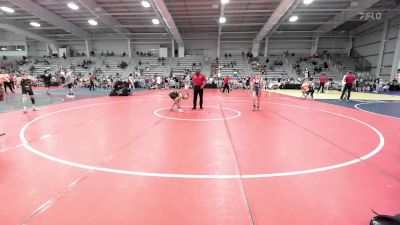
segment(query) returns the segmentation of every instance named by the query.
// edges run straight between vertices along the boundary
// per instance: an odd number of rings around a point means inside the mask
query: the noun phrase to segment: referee
[[[194,93],[193,100],[193,110],[196,109],[197,105],[197,97],[199,94],[200,98],[200,109],[203,109],[203,91],[206,84],[206,76],[202,73],[201,73],[199,69],[197,69],[193,76]]]

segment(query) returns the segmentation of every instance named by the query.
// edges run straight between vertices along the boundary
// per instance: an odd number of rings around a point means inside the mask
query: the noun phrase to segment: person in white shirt
[[[184,80],[184,89],[187,90],[190,88],[190,76],[188,75],[187,74]]]
[[[160,89],[161,87],[161,83],[162,81],[160,76],[157,76],[156,79],[156,89]]]
[[[65,96],[68,98],[74,98],[75,96],[73,90],[74,76],[72,75],[72,71],[68,70],[67,69],[67,73],[65,75],[65,81],[67,85],[69,91],[67,95]]]
[[[129,79],[128,77],[129,85],[130,87],[133,92],[135,91],[135,81],[132,74],[130,74]]]
[[[342,84],[341,88],[341,92],[343,92],[344,89],[346,84],[346,78],[347,74],[346,73],[343,77],[341,84]]]

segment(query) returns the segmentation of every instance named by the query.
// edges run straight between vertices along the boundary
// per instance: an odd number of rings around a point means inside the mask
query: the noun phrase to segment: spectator
[[[95,78],[93,74],[94,73],[89,73],[90,86],[89,89],[91,92],[92,88],[94,92],[95,90],[95,85],[94,84]]]

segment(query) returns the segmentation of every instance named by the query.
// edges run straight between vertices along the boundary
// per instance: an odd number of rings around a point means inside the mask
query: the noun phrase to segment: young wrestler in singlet
[[[261,91],[263,83],[262,78],[261,80],[260,75],[256,75],[256,76],[252,81],[251,89],[253,94],[253,111],[259,111],[260,103]]]
[[[21,87],[22,91],[22,95],[23,111],[25,114],[27,111],[27,95],[31,96],[30,97],[31,102],[33,106],[33,111],[37,111],[38,109],[35,104],[35,100],[33,90],[33,86],[36,82],[36,80],[32,77],[30,75],[26,75],[26,72],[23,70],[20,71],[21,76],[18,78],[17,83],[17,87]]]
[[[181,107],[181,100],[183,99],[187,100],[189,96],[189,93],[183,94],[178,91],[171,91],[169,95],[169,96],[174,102],[172,106],[171,107],[170,111],[173,111],[174,106],[177,105],[179,113],[180,112],[184,112],[184,111]]]

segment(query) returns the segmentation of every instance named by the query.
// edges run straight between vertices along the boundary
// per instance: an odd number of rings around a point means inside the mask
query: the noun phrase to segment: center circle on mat
[[[187,112],[192,113],[193,112],[199,115],[205,115],[207,109],[215,109],[223,111],[227,111],[227,114],[231,114],[232,115],[226,117],[212,118],[194,118],[176,117],[179,116],[185,116],[185,112],[183,113],[177,113],[176,110],[173,112],[176,112],[176,116],[168,115],[164,115],[169,112],[170,107],[161,108],[154,111],[154,115],[158,116],[158,117],[167,119],[185,121],[199,121],[197,122],[213,121],[228,120],[240,117],[242,113],[237,110],[229,108],[212,106],[205,106],[203,107],[204,109],[200,111],[199,109],[193,110],[192,111],[190,106],[185,106],[181,108],[186,108],[190,110],[191,111],[187,111]]]
[[[89,165],[66,160],[47,154],[38,150],[31,146],[25,136],[26,129],[36,122],[52,115],[68,111],[91,107],[101,105],[114,104],[130,102],[136,102],[134,101],[125,101],[102,103],[93,104],[69,108],[57,111],[38,117],[24,125],[20,131],[20,139],[24,147],[30,152],[39,156],[55,162],[74,167],[90,170],[94,170],[112,173],[138,176],[153,177],[175,178],[188,179],[249,179],[262,178],[275,177],[292,176],[296,175],[316,173],[340,168],[352,165],[368,159],[379,153],[383,148],[385,141],[383,136],[379,130],[367,123],[352,117],[337,113],[325,110],[289,104],[268,102],[261,102],[265,104],[273,104],[310,110],[329,114],[343,118],[356,122],[372,130],[379,137],[379,144],[372,151],[365,155],[350,161],[328,166],[311,169],[294,171],[270,173],[244,174],[221,174],[217,175],[201,174],[166,173],[149,172],[125,170]],[[142,100],[135,100],[137,101],[144,101]]]

